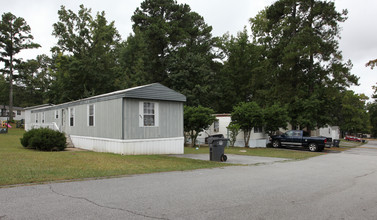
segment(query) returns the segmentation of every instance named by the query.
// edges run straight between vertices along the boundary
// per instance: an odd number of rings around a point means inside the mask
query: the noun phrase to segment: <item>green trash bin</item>
[[[219,161],[224,162],[227,160],[227,156],[224,154],[224,150],[227,145],[227,143],[228,139],[224,138],[222,138],[210,137],[209,139],[208,137],[209,151],[209,155],[210,161]]]

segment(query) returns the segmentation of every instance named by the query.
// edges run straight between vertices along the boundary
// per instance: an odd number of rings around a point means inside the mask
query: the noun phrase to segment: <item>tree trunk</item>
[[[193,147],[197,146],[196,145],[196,141],[198,134],[197,132],[193,131],[190,132],[191,142],[192,142],[191,145]]]
[[[13,121],[13,57],[11,54],[10,59],[10,72],[9,81],[10,85],[9,98],[9,121]]]
[[[251,130],[244,130],[244,139],[245,147],[248,148],[249,148],[249,142]]]

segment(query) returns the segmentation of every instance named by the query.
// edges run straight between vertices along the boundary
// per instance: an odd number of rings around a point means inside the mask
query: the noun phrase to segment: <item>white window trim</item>
[[[45,113],[43,112],[39,113],[41,114],[41,123],[45,123]]]
[[[159,127],[159,104],[158,102],[148,101],[140,101],[139,104],[139,127]],[[145,102],[150,103],[154,103],[155,121],[155,125],[153,126],[144,126],[144,103],[147,103]]]
[[[39,113],[35,113],[35,123],[39,123],[39,116],[38,118]]]
[[[54,120],[59,119],[59,114],[59,110],[55,110],[54,113],[54,119],[56,119]],[[58,117],[56,117],[57,115]]]
[[[70,108],[67,110],[69,110],[68,113],[68,122],[70,127],[74,127],[75,125],[75,108]],[[73,117],[73,123],[71,126],[71,120],[70,122],[71,116],[71,109],[72,109],[73,115],[72,113]]]
[[[95,127],[95,104],[88,104],[87,107],[87,126],[91,127]],[[93,125],[89,125],[89,120],[90,122],[89,118],[90,114],[89,116],[89,110],[90,106],[93,106]]]

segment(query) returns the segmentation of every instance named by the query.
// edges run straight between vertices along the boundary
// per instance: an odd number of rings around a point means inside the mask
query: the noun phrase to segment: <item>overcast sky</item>
[[[41,44],[43,48],[30,50],[26,50],[20,54],[20,57],[27,59],[35,58],[36,55],[44,53],[50,55],[50,49],[57,41],[52,35],[52,24],[58,21],[57,12],[62,4],[67,8],[77,12],[80,4],[92,9],[93,14],[99,11],[105,11],[107,20],[110,21],[115,21],[115,25],[124,40],[132,31],[132,26],[131,17],[136,8],[140,6],[141,0],[83,0],[79,1],[73,0],[0,0],[0,13],[10,12],[19,17],[23,17],[31,28],[32,34],[35,38],[34,42]],[[377,59],[377,30],[376,26],[377,16],[377,0],[365,0],[361,1],[349,0],[334,0],[338,11],[348,9],[348,20],[340,25],[344,28],[341,33],[340,49],[343,53],[345,61],[349,59],[352,61],[353,65],[352,73],[358,76],[360,85],[351,87],[356,93],[363,93],[370,97],[373,93],[372,86],[376,84],[377,80],[377,69],[372,70],[369,68],[365,67],[365,63],[372,59]],[[178,3],[185,3],[190,5],[192,10],[203,16],[207,24],[213,26],[213,36],[220,36],[227,32],[234,35],[249,23],[249,18],[253,17],[261,10],[276,0],[178,0]]]

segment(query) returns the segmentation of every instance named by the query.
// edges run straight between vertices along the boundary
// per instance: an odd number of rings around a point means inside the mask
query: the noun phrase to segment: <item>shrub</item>
[[[58,131],[52,130],[48,128],[40,128],[38,129],[33,129],[25,133],[23,138],[21,140],[22,145],[27,147],[33,149],[44,151],[61,151],[65,149],[66,147],[66,138],[64,134]],[[25,139],[25,135],[26,133],[27,135],[26,136],[26,141]],[[27,134],[29,132],[32,134]]]
[[[32,129],[24,133],[23,137],[21,138],[20,139],[22,146],[26,148],[31,148],[30,144],[30,140],[38,131],[38,129]]]

